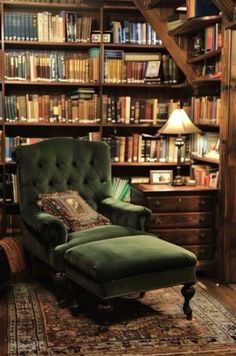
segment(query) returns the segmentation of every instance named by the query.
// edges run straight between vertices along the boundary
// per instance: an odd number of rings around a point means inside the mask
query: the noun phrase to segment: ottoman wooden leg
[[[107,331],[111,322],[112,315],[113,309],[113,305],[108,301],[101,301],[97,306],[97,319],[99,326],[99,331],[105,332],[106,331]]]
[[[192,318],[192,310],[190,306],[189,302],[194,295],[195,293],[195,288],[192,286],[196,283],[192,282],[191,283],[187,283],[182,287],[181,292],[184,298],[184,302],[183,309],[184,313],[187,317],[188,320],[191,320]]]

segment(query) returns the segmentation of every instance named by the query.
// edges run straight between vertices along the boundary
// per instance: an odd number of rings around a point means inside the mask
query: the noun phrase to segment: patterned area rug
[[[54,295],[39,284],[15,284],[5,298],[1,298],[0,320],[1,324],[0,331],[1,344],[0,349],[0,356],[35,355],[78,355],[93,356],[102,355],[106,356],[111,355],[115,356],[122,355],[193,355],[236,355],[236,318],[202,288],[197,285],[197,292],[191,302],[194,317],[192,321],[185,320],[182,310],[182,296],[178,287],[169,288],[145,293],[145,298],[139,300],[130,298],[118,299],[115,304],[115,311],[114,322],[107,332],[103,333],[98,331],[97,325],[91,318],[82,314],[77,317],[72,317],[68,309],[60,309],[57,305]],[[4,322],[8,325],[7,330],[3,331]],[[2,308],[3,303],[7,303],[7,308]],[[4,315],[3,310],[7,310],[8,316]]]

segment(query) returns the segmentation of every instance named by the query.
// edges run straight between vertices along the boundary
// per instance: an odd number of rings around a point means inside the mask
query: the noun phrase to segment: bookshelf
[[[155,141],[151,151],[159,152],[150,157],[150,142],[142,137],[144,133],[154,135],[167,119],[174,106],[184,96],[187,109],[191,102],[190,88],[184,74],[178,67],[158,36],[133,1],[85,1],[73,0],[65,2],[53,1],[49,2],[37,1],[0,1],[2,26],[1,39],[2,46],[1,57],[2,78],[1,119],[0,123],[2,195],[1,207],[2,211],[2,234],[11,234],[17,231],[16,225],[8,223],[18,210],[14,184],[16,169],[12,155],[15,145],[26,144],[55,136],[70,136],[88,139],[102,139],[111,146],[113,176],[124,177],[149,177],[149,170],[158,167],[176,168],[176,157],[168,153],[174,150],[173,142],[167,138]],[[188,175],[190,169],[190,153],[182,163],[183,169]]]

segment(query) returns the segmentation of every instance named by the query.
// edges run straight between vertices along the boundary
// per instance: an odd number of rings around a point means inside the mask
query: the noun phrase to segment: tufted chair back
[[[95,209],[97,209],[97,203],[101,200],[111,196],[111,169],[109,148],[104,142],[93,142],[70,138],[59,138],[59,137],[42,141],[38,143],[30,145],[17,147],[15,151],[18,168],[18,176],[21,211],[25,207],[34,206],[40,193],[49,193],[70,190],[77,190],[86,201]]]

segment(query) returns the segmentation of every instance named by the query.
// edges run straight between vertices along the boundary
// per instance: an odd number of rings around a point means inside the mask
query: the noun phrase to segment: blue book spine
[[[6,13],[4,15],[4,38],[5,40],[9,40],[9,26],[10,18],[9,20],[10,14]]]

